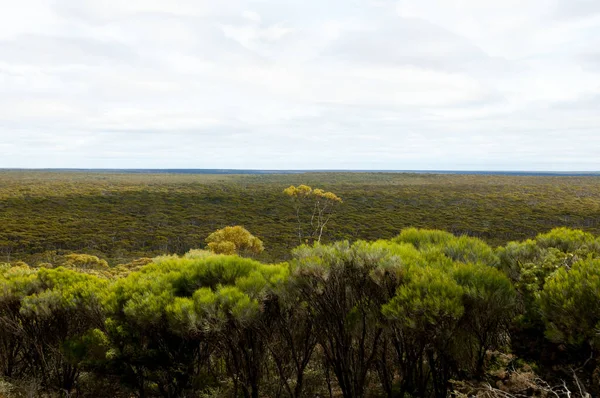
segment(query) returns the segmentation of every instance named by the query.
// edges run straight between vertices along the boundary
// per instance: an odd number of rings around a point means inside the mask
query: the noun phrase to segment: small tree
[[[233,226],[220,229],[212,233],[205,239],[208,244],[208,249],[216,254],[226,254],[230,255],[234,254],[251,256],[252,255],[260,254],[264,249],[263,242],[258,238],[254,236],[247,230],[240,226]]]
[[[327,366],[332,369],[344,398],[360,398],[365,396],[368,386],[368,376],[375,363],[383,332],[380,313],[381,305],[385,303],[381,287],[373,281],[372,275],[381,264],[390,260],[389,253],[361,241],[351,245],[347,242],[338,242],[332,245],[301,246],[293,251],[295,259],[291,266],[291,275],[296,291],[312,318],[304,319],[314,323],[315,332]]]
[[[77,389],[82,365],[92,356],[87,352],[94,337],[92,330],[103,326],[104,317],[100,302],[103,289],[107,286],[107,281],[100,278],[64,268],[35,270],[23,266],[11,268],[0,276],[0,356],[0,370],[4,376],[15,377],[24,377],[39,380],[44,389],[55,392],[64,392],[68,396],[72,390]]]
[[[89,270],[94,269],[99,270],[108,269],[109,266],[106,260],[101,259],[96,256],[87,254],[81,254],[73,253],[65,256],[65,261],[63,265],[67,268]]]
[[[567,344],[570,349],[578,348],[587,344],[591,347],[597,347],[599,340],[598,331],[600,327],[600,308],[598,304],[600,300],[600,260],[587,259],[575,263],[570,269],[561,268],[547,279],[543,289],[535,296],[540,309],[542,317],[546,327],[546,336],[551,340],[558,343]]]
[[[393,344],[396,350],[402,378],[400,396],[404,396],[407,392],[414,396],[424,396],[447,397],[448,381],[453,374],[452,347],[455,342],[453,338],[458,330],[460,320],[464,313],[464,307],[462,301],[464,290],[449,274],[439,267],[417,267],[411,269],[406,281],[399,286],[393,299],[381,308],[390,325]],[[433,391],[429,391],[432,384]]]
[[[253,260],[236,256],[164,256],[113,284],[106,295],[107,321],[107,338],[112,347],[108,357],[110,370],[121,376],[122,382],[136,388],[138,397],[161,396],[166,398],[196,396],[204,389],[219,385],[226,376],[233,383],[231,397],[258,398],[268,357],[267,344],[272,338],[271,330],[264,327],[269,321],[263,318],[271,315],[263,310],[272,306],[268,302],[273,299],[275,287],[286,280],[288,272],[286,265],[266,265]]]
[[[553,351],[545,350],[559,356],[562,369],[566,369],[568,365],[576,378],[580,377],[586,387],[590,389],[586,396],[598,396],[598,371],[600,364],[598,357],[600,353],[600,305],[600,260],[589,258],[577,262],[569,268],[562,267],[546,279],[543,289],[536,294],[536,304],[540,311],[544,326],[545,337],[554,343],[560,345]],[[555,367],[557,360],[548,363],[554,369],[561,367]]]
[[[328,222],[334,213],[338,205],[342,203],[342,199],[332,192],[327,192],[319,188],[314,189],[306,185],[299,185],[298,187],[290,186],[282,192],[287,195],[293,200],[298,226],[298,236],[300,243],[307,243],[320,242],[325,227]]]

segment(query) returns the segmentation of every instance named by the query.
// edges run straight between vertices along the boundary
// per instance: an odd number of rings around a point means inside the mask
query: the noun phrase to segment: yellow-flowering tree
[[[298,236],[300,243],[307,243],[320,242],[326,225],[334,213],[338,205],[342,203],[342,199],[332,192],[327,192],[322,189],[315,188],[305,185],[287,187],[283,192],[292,199],[296,213],[298,225]]]
[[[206,239],[207,245],[209,250],[217,254],[236,254],[245,256],[249,256],[259,254],[264,250],[263,242],[258,238],[254,236],[247,230],[240,226],[228,226],[211,233]]]

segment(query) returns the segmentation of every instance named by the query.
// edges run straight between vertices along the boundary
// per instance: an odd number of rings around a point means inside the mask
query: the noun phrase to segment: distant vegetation
[[[32,264],[48,261],[53,255],[78,252],[98,255],[113,265],[127,262],[139,257],[170,253],[182,254],[193,248],[202,247],[208,234],[226,226],[241,225],[262,240],[266,249],[260,258],[266,262],[290,259],[290,249],[298,244],[297,221],[294,204],[281,192],[291,185],[306,184],[333,192],[344,200],[324,232],[323,241],[390,238],[406,227],[434,228],[481,238],[494,247],[510,241],[534,237],[537,233],[561,226],[579,228],[596,234],[600,233],[600,177],[536,177],[371,173],[319,173],[276,175],[227,175],[109,174],[100,173],[1,171],[0,176],[0,261],[24,260]]]

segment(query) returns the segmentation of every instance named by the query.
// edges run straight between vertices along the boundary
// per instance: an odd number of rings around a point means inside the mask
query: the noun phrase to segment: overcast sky
[[[555,170],[600,170],[600,0],[261,0],[0,0],[0,167],[351,169]]]

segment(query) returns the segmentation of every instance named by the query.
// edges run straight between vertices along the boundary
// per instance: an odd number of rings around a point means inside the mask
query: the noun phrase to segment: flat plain
[[[404,227],[434,228],[481,238],[493,246],[532,237],[555,227],[566,226],[600,234],[600,176],[526,176],[398,173],[354,173],[332,172],[288,174],[168,174],[0,170],[0,261],[24,260],[32,264],[45,261],[43,257],[55,252],[75,252],[95,254],[106,259],[113,265],[136,258],[164,253],[183,253],[190,249],[203,247],[205,238],[216,229],[229,225],[241,225],[263,240],[266,249],[260,260],[279,261],[289,259],[290,249],[300,243],[295,235],[295,216],[292,204],[282,192],[287,186],[305,184],[334,192],[345,201],[327,227],[324,241],[392,238]]]

